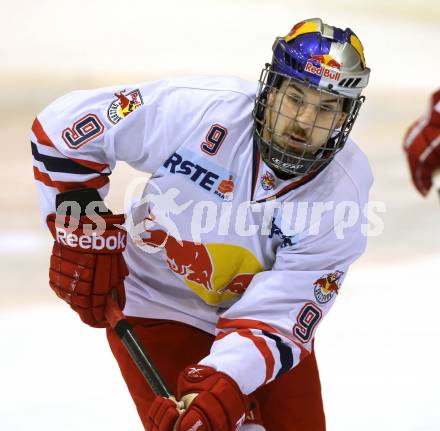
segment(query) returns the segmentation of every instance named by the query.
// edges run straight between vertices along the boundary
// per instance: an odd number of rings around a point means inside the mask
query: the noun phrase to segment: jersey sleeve
[[[80,91],[73,92],[55,101],[42,111],[33,122],[30,139],[33,158],[33,169],[44,219],[47,215],[55,210],[55,197],[57,193],[78,188],[96,188],[104,200],[109,188],[109,177],[117,161],[125,161],[133,167],[146,172],[154,172],[170,153],[169,142],[166,133],[165,115],[168,86],[165,80],[134,86],[101,88],[96,90]]]
[[[260,386],[270,382],[296,366],[312,351],[314,336],[317,328],[335,301],[351,263],[364,252],[366,239],[361,230],[361,226],[366,220],[361,216],[356,224],[344,230],[344,219],[334,223],[334,214],[328,214],[326,218],[320,220],[319,234],[316,234],[316,225],[310,226],[307,231],[295,237],[292,245],[278,249],[273,269],[256,274],[241,299],[226,311],[218,321],[216,336],[209,355],[202,360],[202,364],[210,366],[231,376],[239,385],[243,393],[250,394]]]

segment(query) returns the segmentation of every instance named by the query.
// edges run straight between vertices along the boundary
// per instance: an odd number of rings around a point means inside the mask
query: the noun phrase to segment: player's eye
[[[302,96],[301,96],[298,94],[292,93],[287,94],[287,95],[289,99],[290,100],[295,103],[301,103],[302,101]]]
[[[320,105],[320,110],[326,112],[330,112],[335,111],[335,106],[333,105]]]

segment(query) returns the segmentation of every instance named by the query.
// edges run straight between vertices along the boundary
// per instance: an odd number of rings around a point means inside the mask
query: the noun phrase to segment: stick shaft
[[[149,356],[143,347],[136,334],[128,321],[123,314],[115,300],[110,295],[107,301],[106,312],[105,312],[107,320],[116,333],[127,350],[130,356],[133,360],[155,394],[165,397],[170,397],[172,395]]]
[[[107,299],[105,314],[107,321],[114,330],[127,350],[127,351],[150,386],[153,392],[157,395],[168,397],[172,395],[168,389],[146,351],[137,337],[133,329],[125,317],[116,301],[109,295]],[[56,197],[56,209],[64,202],[69,201],[73,201],[78,203],[81,209],[81,215],[86,215],[87,205],[92,202],[100,202],[101,198],[96,189],[86,188],[88,189],[78,189],[60,193]],[[108,209],[104,212],[111,214]]]

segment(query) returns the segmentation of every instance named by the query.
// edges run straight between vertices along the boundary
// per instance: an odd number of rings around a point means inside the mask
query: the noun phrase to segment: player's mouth
[[[294,133],[290,133],[285,135],[285,141],[288,147],[298,153],[303,153],[301,152],[307,151],[307,141],[304,137]]]

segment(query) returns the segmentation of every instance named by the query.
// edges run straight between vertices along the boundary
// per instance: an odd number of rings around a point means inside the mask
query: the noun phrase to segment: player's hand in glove
[[[82,216],[79,220],[78,227],[71,232],[63,226],[56,225],[56,214],[51,214],[46,218],[49,228],[55,240],[51,257],[49,275],[50,286],[60,298],[70,304],[71,308],[77,312],[84,323],[94,327],[106,327],[107,323],[104,314],[107,297],[111,291],[117,298],[122,309],[125,303],[124,279],[128,272],[122,253],[125,248],[126,240],[126,231],[115,225],[123,225],[125,216],[108,214],[99,216],[104,220],[104,232],[99,235],[93,235],[89,229],[85,229],[85,225],[97,227],[88,217]],[[76,222],[67,216],[66,221]]]
[[[434,171],[440,167],[440,89],[431,97],[430,111],[427,116],[420,119],[413,124],[408,130],[404,139],[404,148],[406,152],[413,182],[422,195],[426,195],[429,191],[432,185],[432,176]]]
[[[176,403],[171,400],[158,396],[154,401],[149,410],[149,426],[148,431],[236,431],[244,421],[249,409],[248,397],[243,395],[235,381],[227,375],[207,366],[197,364],[187,367],[180,375],[178,381],[177,397],[185,405],[185,411],[179,413]]]

